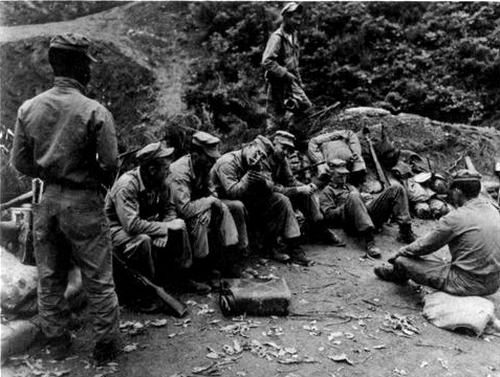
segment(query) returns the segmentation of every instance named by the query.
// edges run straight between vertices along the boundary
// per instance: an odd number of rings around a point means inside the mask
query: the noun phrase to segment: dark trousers
[[[363,201],[360,193],[356,191],[349,193],[344,204],[338,207],[333,211],[328,214],[327,220],[335,226],[342,227],[348,232],[353,233],[360,232],[360,233],[380,227],[392,216],[398,224],[410,223],[410,217],[406,195],[403,187],[399,185],[391,186],[380,194],[367,205]]]
[[[274,243],[280,237],[287,239],[293,239],[300,236],[300,228],[295,215],[290,199],[284,195],[279,193],[274,192],[269,194],[258,197],[253,197],[252,200],[245,200],[244,203],[249,215],[249,221],[253,229],[258,233],[265,244]]]
[[[187,230],[183,229],[175,231],[169,231],[169,236],[166,247],[162,248],[155,247],[150,236],[144,234],[134,235],[129,234],[121,228],[112,228],[112,235],[114,250],[122,260],[135,270],[139,272],[152,281],[159,282],[163,280],[163,276],[170,268],[182,269],[186,269],[190,267],[192,263],[192,256],[190,240]]]

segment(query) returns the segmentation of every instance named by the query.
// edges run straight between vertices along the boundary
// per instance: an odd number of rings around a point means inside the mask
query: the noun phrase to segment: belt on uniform
[[[68,181],[60,182],[45,182],[44,191],[49,187],[55,188],[59,190],[72,190],[93,191],[99,191],[104,190],[102,186],[96,183],[79,183]]]

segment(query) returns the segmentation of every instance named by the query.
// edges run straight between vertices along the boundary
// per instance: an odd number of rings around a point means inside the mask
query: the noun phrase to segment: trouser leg
[[[72,255],[75,262],[81,269],[83,286],[87,293],[94,326],[95,340],[99,342],[113,341],[119,334],[119,317],[118,300],[116,295],[112,272],[112,247],[109,227],[103,211],[103,198],[99,193],[85,192],[85,195],[73,192],[68,196],[67,205],[61,212],[60,221],[61,230],[72,245]]]
[[[291,239],[299,237],[301,235],[300,228],[295,216],[291,202],[285,195],[278,193],[274,193],[268,198],[267,205],[268,205],[267,209],[263,209],[263,217],[269,220],[264,223],[269,229],[270,233],[277,236],[281,236],[286,239]]]
[[[63,236],[59,231],[57,223],[58,202],[45,197],[39,205],[34,207],[34,249],[39,278],[38,283],[38,306],[41,328],[47,338],[56,338],[68,332],[69,306],[64,297],[64,293],[68,282],[68,272],[70,267],[71,249],[67,245]]]
[[[347,198],[344,204],[344,214],[343,212],[344,228],[349,232],[355,232],[364,233],[368,231],[373,231],[374,227],[374,222],[373,222],[368,209],[364,203],[359,192],[351,192]]]
[[[422,258],[418,258],[398,257],[394,263],[394,270],[399,276],[403,276],[414,281],[415,283],[425,285],[445,292],[454,295],[462,296],[487,295],[495,293],[498,289],[500,285],[500,274],[498,273],[482,276],[476,276],[452,266],[449,262],[444,262],[432,256]]]
[[[267,124],[267,130],[275,130],[279,129],[284,128],[284,119],[286,111],[284,106],[285,94],[285,89],[283,86],[276,83],[272,85],[268,83],[267,98],[266,110],[268,115]]]
[[[315,194],[299,193],[294,193],[288,196],[291,202],[293,207],[301,211],[305,216],[307,221],[311,223],[315,223],[319,222],[324,219],[319,206],[319,201],[315,199]]]
[[[401,280],[410,279],[418,284],[422,284],[440,290],[442,290],[450,270],[450,264],[433,258],[434,257],[420,258],[398,257],[394,262],[394,271]]]
[[[152,241],[150,237],[144,234],[134,235],[130,235],[122,229],[113,232],[112,243],[115,251],[122,260],[130,266],[151,280],[153,280],[156,272],[155,256],[153,254]]]
[[[238,249],[246,249],[249,243],[247,225],[246,226],[247,218],[247,213],[246,209],[244,205],[241,201],[233,200],[223,200],[223,202],[229,209],[234,220],[237,229],[238,237]]]
[[[209,242],[208,235],[210,223],[212,220],[212,211],[208,209],[208,217],[203,222],[201,214],[190,219],[186,220],[187,227],[190,237],[192,248],[193,254],[193,258],[198,259],[207,257],[209,253]]]
[[[230,210],[227,205],[221,202],[221,206],[214,211],[212,220],[211,229],[219,237],[217,237],[222,247],[226,247],[236,245],[238,242],[238,230],[234,219]]]
[[[368,205],[368,211],[376,227],[382,226],[390,217],[392,215],[395,221],[399,224],[409,224],[411,220],[409,210],[408,200],[405,189],[401,185],[397,184],[398,185],[392,185],[381,193],[381,194]]]

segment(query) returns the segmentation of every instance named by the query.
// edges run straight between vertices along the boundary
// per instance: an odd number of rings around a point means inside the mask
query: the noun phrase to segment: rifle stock
[[[326,163],[326,161],[324,160],[313,164],[311,164],[302,168],[299,169],[294,173],[298,174],[312,169],[318,166]]]
[[[174,297],[166,292],[163,288],[153,283],[147,278],[138,272],[128,266],[120,257],[113,253],[113,258],[120,264],[122,268],[132,276],[135,280],[139,282],[144,286],[154,291],[158,298],[160,298],[165,305],[169,308],[173,315],[179,318],[183,317],[187,314],[188,310],[186,304],[178,300]]]

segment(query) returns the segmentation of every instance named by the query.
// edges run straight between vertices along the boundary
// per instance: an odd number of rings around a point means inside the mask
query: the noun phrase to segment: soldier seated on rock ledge
[[[423,284],[450,294],[462,296],[479,295],[489,295],[494,293],[500,288],[500,215],[496,208],[487,200],[479,197],[481,186],[481,178],[479,174],[466,170],[461,170],[455,174],[451,182],[449,196],[457,208],[441,218],[437,225],[431,232],[402,248],[394,255],[388,259],[389,265],[380,266],[375,268],[374,272],[381,279],[401,284],[405,283],[410,279],[419,284]],[[446,262],[440,259],[430,257],[422,258],[440,249],[447,244],[451,255],[451,261]]]

